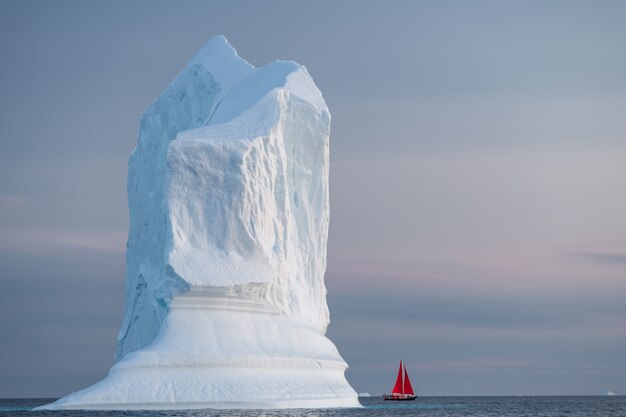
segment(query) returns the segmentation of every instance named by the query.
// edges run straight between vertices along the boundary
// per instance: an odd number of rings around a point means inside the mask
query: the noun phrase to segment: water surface
[[[51,402],[55,399],[0,399],[0,416],[31,417],[47,416],[66,417],[218,417],[244,416],[283,417],[369,417],[404,416],[463,417],[605,417],[626,417],[626,396],[530,396],[526,397],[419,397],[415,402],[388,402],[379,397],[360,398],[363,409],[237,410],[184,410],[162,411],[49,411],[43,412],[31,411],[34,407]]]

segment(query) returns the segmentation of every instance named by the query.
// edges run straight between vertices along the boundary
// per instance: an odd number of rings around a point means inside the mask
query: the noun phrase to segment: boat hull
[[[383,400],[388,401],[413,401],[418,397],[416,396],[404,396],[400,397],[398,396],[384,395],[383,398]]]

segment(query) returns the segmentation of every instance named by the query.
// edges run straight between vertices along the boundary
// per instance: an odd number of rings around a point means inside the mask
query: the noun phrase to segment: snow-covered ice
[[[275,61],[258,69],[239,57],[224,37],[215,37],[201,50],[149,108],[141,120],[138,146],[130,157],[128,188],[131,223],[127,251],[126,305],[114,364],[105,380],[41,408],[50,409],[131,409],[342,407],[359,406],[356,393],[344,378],[346,365],[332,342],[324,336],[329,319],[324,282],[329,214],[329,141],[330,115],[321,94],[304,66],[290,61]]]

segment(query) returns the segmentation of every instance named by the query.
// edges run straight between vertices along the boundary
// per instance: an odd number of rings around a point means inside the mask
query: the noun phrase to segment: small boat
[[[384,394],[383,397],[384,400],[398,401],[414,401],[417,397],[414,393],[406,368],[402,360],[401,359],[397,378],[394,386],[392,390],[391,394]]]

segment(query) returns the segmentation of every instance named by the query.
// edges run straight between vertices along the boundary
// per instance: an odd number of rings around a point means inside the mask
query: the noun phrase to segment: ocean
[[[383,401],[381,397],[359,398],[364,408],[358,409],[304,409],[272,410],[199,410],[151,411],[55,411],[39,412],[31,411],[33,407],[53,401],[53,399],[0,399],[0,417],[9,416],[37,417],[41,416],[56,417],[194,417],[242,416],[287,417],[360,417],[406,416],[459,417],[607,417],[626,417],[626,396],[531,396],[509,397],[502,396],[494,397],[483,396],[479,397],[419,397],[416,401],[399,403]]]

